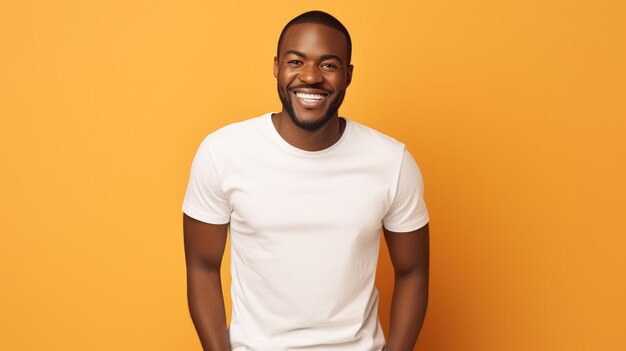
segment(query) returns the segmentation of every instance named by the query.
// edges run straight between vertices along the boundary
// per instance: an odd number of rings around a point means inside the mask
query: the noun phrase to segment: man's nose
[[[323,77],[318,66],[314,65],[305,65],[302,69],[300,73],[299,78],[303,83],[311,84],[320,83],[323,79]]]

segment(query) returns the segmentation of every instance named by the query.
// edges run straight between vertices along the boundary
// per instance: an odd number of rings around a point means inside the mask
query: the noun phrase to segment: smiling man
[[[306,350],[385,351],[412,351],[424,319],[428,297],[429,246],[428,215],[424,202],[422,176],[413,158],[402,143],[347,118],[339,117],[338,111],[352,78],[351,41],[348,31],[337,19],[324,12],[311,11],[292,19],[281,32],[273,69],[283,110],[220,128],[206,137],[195,156],[183,205],[183,220],[190,314],[205,350],[266,351]],[[390,333],[386,343],[378,317],[378,294],[374,285],[381,231],[386,239],[395,273],[394,293],[392,299]],[[221,284],[220,267],[229,228],[231,237],[232,321],[227,327]]]

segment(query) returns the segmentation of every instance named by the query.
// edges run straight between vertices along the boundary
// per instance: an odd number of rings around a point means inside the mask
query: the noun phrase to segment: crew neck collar
[[[348,138],[352,128],[352,121],[346,118],[338,117],[345,121],[345,127],[343,132],[339,139],[332,145],[324,149],[316,151],[309,151],[298,148],[288,143],[277,131],[272,120],[272,115],[277,112],[270,112],[262,116],[265,126],[268,130],[272,138],[278,145],[280,147],[286,151],[307,157],[318,157],[327,155],[338,149],[345,141]]]

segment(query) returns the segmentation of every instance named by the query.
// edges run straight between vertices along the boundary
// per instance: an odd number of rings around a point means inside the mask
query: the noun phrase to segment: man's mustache
[[[333,93],[332,92],[325,88],[320,84],[308,85],[310,84],[299,84],[301,85],[291,86],[287,89],[290,91],[292,91],[296,89],[307,89],[322,90],[328,93],[329,94]]]

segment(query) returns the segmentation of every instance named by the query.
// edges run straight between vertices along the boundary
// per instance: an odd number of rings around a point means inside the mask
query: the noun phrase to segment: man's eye
[[[335,69],[338,67],[334,64],[330,63],[326,63],[322,64],[323,69],[324,68],[331,69]]]
[[[302,62],[298,60],[291,60],[287,62],[288,64],[293,65],[298,65],[302,64]]]

